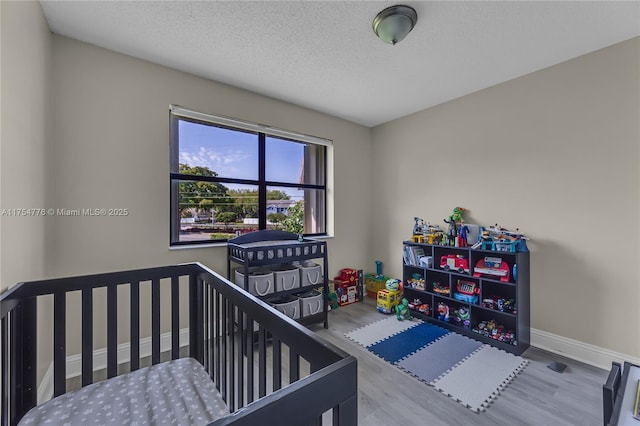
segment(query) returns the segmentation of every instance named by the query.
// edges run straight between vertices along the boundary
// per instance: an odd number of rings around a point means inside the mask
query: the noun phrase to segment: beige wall
[[[369,216],[352,207],[371,204],[366,167],[371,158],[370,129],[305,109],[99,48],[60,36],[53,36],[53,136],[55,151],[51,159],[53,171],[50,177],[54,184],[52,191],[56,209],[125,208],[131,213],[126,217],[56,217],[52,219],[52,237],[46,260],[49,275],[63,276],[198,261],[226,275],[226,247],[169,250],[169,104],[177,104],[198,111],[234,117],[331,139],[334,143],[335,179],[330,189],[335,195],[335,237],[328,240],[330,274],[344,267],[364,267],[367,251],[353,247],[368,247]],[[128,337],[128,326],[123,322],[119,335],[120,341]],[[70,353],[77,349],[72,343]]]
[[[640,39],[636,38],[388,123],[373,129],[373,149],[376,172],[373,176],[374,195],[372,257],[383,260],[388,274],[401,275],[401,241],[410,237],[414,215],[444,226],[442,221],[456,205],[470,209],[466,222],[490,225],[496,223],[511,229],[518,227],[531,238],[531,324],[533,328],[634,356],[640,356],[640,319],[639,226],[640,220],[639,195]]]
[[[39,4],[35,2],[0,2],[1,74],[0,137],[0,209],[32,209],[45,207],[46,203],[49,165],[45,158],[51,142],[49,137],[51,54],[51,34]],[[44,274],[46,229],[44,218],[31,216],[0,216],[0,291],[19,281],[38,278]]]
[[[169,104],[177,104],[198,111],[240,118],[294,131],[328,138],[334,140],[335,180],[332,190],[335,196],[335,238],[328,240],[331,273],[345,266],[363,267],[368,253],[352,247],[367,247],[368,216],[353,209],[352,205],[370,205],[370,194],[366,167],[371,158],[370,129],[319,113],[146,62],[63,37],[53,36],[53,136],[55,151],[51,159],[54,208],[128,208],[128,217],[55,217],[53,221],[52,245],[46,261],[52,275],[63,275],[154,266],[179,262],[200,261],[218,271],[226,272],[226,247],[177,250],[169,250]]]

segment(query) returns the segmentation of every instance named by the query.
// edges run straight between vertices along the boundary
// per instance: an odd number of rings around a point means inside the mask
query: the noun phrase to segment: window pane
[[[254,180],[258,178],[258,138],[257,134],[187,121],[179,119],[179,139],[178,160],[180,173]]]
[[[280,229],[295,233],[313,234],[325,232],[325,190],[288,188],[284,187],[268,187],[267,198],[267,224],[269,229]]]
[[[298,183],[324,185],[324,157],[325,147],[301,142],[297,142],[266,136],[266,180],[271,182]]]
[[[178,202],[180,219],[179,241],[202,241],[223,240],[235,237],[239,233],[255,231],[258,227],[258,187],[249,185],[227,184],[191,181],[177,181],[179,198]]]

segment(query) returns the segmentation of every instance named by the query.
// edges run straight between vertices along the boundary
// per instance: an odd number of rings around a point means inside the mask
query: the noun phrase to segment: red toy
[[[344,281],[355,283],[358,279],[358,274],[357,270],[349,268],[345,268],[340,270],[340,275],[336,278],[338,278]]]
[[[455,270],[461,273],[469,273],[469,263],[465,256],[453,254],[449,254],[441,257],[440,262],[440,267],[448,271],[451,270]]]
[[[487,256],[478,261],[474,269],[474,277],[488,276],[491,278],[499,277],[500,281],[505,282],[509,282],[510,278],[510,269],[507,263],[500,258]]]

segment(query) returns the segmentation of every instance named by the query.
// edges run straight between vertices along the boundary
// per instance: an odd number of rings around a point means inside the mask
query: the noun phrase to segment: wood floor
[[[535,348],[528,349],[522,356],[531,362],[484,413],[476,413],[397,368],[392,366],[345,337],[345,333],[381,319],[383,314],[377,313],[374,299],[366,298],[365,302],[349,305],[330,312],[329,329],[323,329],[321,325],[310,327],[328,341],[358,358],[359,402],[359,426],[478,425],[602,425],[602,384],[606,381],[607,371]],[[558,373],[546,367],[553,361],[563,362],[569,367],[562,373]]]

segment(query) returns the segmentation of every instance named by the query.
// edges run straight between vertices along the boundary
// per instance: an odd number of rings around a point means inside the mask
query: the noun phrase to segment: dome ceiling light
[[[417,13],[412,7],[404,5],[396,5],[384,9],[374,18],[372,26],[375,33],[383,42],[394,45],[404,39],[414,27],[417,21]]]

